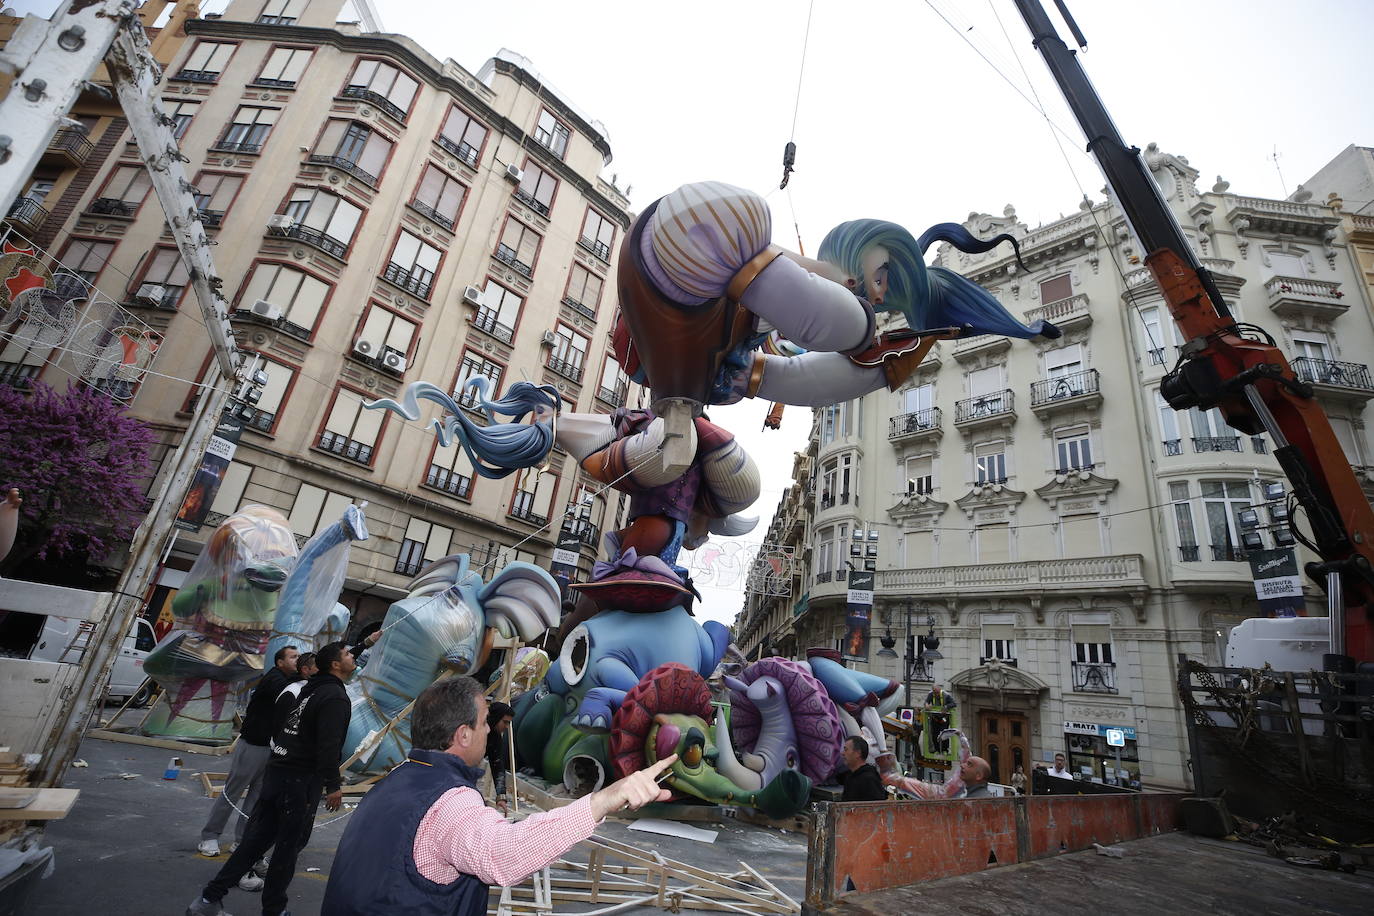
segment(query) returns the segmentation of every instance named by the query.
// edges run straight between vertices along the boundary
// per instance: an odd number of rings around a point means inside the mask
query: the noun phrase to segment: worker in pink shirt
[[[655,780],[677,759],[676,754],[568,805],[512,824],[488,806],[476,787],[487,745],[488,705],[480,684],[461,676],[435,683],[420,693],[411,716],[412,748],[406,759],[364,795],[339,843],[320,916],[361,916],[380,913],[405,913],[409,916],[475,916],[486,913],[489,885],[515,885],[591,835],[607,814],[669,799],[670,793]]]

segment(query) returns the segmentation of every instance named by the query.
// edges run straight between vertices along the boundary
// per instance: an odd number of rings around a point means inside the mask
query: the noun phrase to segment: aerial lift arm
[[[1161,382],[1161,393],[1174,410],[1218,408],[1229,425],[1247,434],[1269,433],[1278,460],[1307,519],[1309,534],[1300,538],[1321,557],[1321,562],[1307,564],[1307,571],[1327,592],[1331,618],[1331,654],[1326,658],[1328,670],[1352,670],[1357,662],[1374,662],[1374,514],[1322,408],[1314,401],[1311,386],[1297,378],[1284,354],[1264,330],[1236,323],[1209,271],[1201,265],[1135,147],[1126,146],[1073,51],[1066,46],[1038,0],[1014,0],[1039,50],[1087,137],[1087,147],[1099,163],[1146,255],[1145,261],[1186,341],[1178,364]],[[1086,44],[1061,0],[1055,2],[1081,46]]]

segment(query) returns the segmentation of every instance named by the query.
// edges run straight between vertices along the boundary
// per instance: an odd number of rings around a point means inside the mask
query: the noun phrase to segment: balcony
[[[1229,544],[1217,545],[1213,544],[1210,548],[1213,561],[1222,562],[1245,562],[1248,557],[1244,549],[1236,545]]]
[[[341,92],[341,97],[356,99],[369,102],[394,119],[404,124],[408,114],[384,96],[364,86],[348,86]]]
[[[425,564],[424,559],[414,560],[407,560],[402,556],[398,556],[397,560],[394,567],[394,572],[407,576],[414,576],[422,569]]]
[[[470,495],[472,486],[472,478],[435,464],[431,464],[426,475],[424,485],[461,499],[468,499]]]
[[[217,83],[221,73],[217,71],[209,71],[182,69],[171,79],[175,80],[209,84]]]
[[[297,84],[295,80],[288,80],[264,77],[258,77],[249,84],[250,86],[277,89],[294,89]]]
[[[478,162],[479,150],[464,141],[456,142],[441,133],[436,139],[439,146],[453,155],[460,161],[471,168],[476,168]]]
[[[0,385],[8,385],[19,390],[26,390],[30,387],[32,379],[36,377],[43,366],[9,362],[0,362]]]
[[[221,139],[210,146],[211,151],[259,155],[262,149],[262,143],[255,141],[236,141]]]
[[[1085,693],[1117,694],[1117,690],[1114,663],[1102,662],[1086,662],[1072,661],[1073,692]]]
[[[1181,562],[1198,562],[1200,559],[1200,549],[1198,545],[1180,545],[1179,550]]]
[[[67,127],[57,130],[39,160],[42,165],[55,166],[61,168],[77,168],[85,164],[93,150],[93,145],[83,130]]]
[[[1030,324],[1037,320],[1045,320],[1054,324],[1062,330],[1081,325],[1087,326],[1092,322],[1088,297],[1084,294],[1080,294],[1047,303],[1039,307],[1028,310],[1023,313],[1025,323]]]
[[[308,157],[308,161],[313,164],[326,166],[337,169],[351,175],[356,178],[375,188],[378,183],[378,177],[360,167],[356,162],[344,157],[313,154]]]
[[[313,328],[307,328],[294,323],[284,317],[273,319],[257,314],[247,307],[239,307],[230,313],[230,321],[244,321],[267,326],[278,330],[298,340],[309,342],[313,335]],[[358,354],[350,354],[356,358]]]
[[[1139,554],[956,566],[926,567],[882,570],[878,572],[877,586],[880,591],[918,591],[958,596],[1005,595],[1008,591],[1074,594],[1097,588],[1120,596],[1123,589],[1144,589],[1143,562]]]
[[[1301,380],[1312,384],[1318,397],[1329,400],[1363,403],[1374,396],[1374,380],[1367,366],[1363,364],[1325,360],[1308,357],[1298,357],[1291,362],[1295,375]]]
[[[509,266],[518,273],[527,278],[532,277],[532,269],[530,265],[522,261],[517,256],[519,252],[501,242],[493,254],[494,259]]]
[[[1169,440],[1163,440],[1163,452],[1166,457],[1175,457],[1183,454],[1182,439],[1171,439]]]
[[[1339,282],[1312,279],[1275,276],[1266,281],[1264,288],[1268,297],[1269,307],[1275,314],[1286,317],[1300,317],[1305,315],[1327,319],[1339,317],[1349,309],[1349,304],[1344,302],[1345,294],[1341,291]]]
[[[508,516],[531,524],[541,528],[547,524],[548,520],[547,516],[534,512],[532,506],[527,504],[523,504],[517,495],[517,500],[508,511]]]
[[[1016,658],[1005,658],[997,656],[979,656],[978,665],[985,665],[991,661],[996,661],[1005,666],[1014,668],[1018,667],[1018,662]]]
[[[822,571],[815,574],[815,582],[818,584],[825,584],[830,583],[835,576],[835,573],[831,571]]]
[[[268,226],[268,235],[294,239],[305,243],[337,258],[341,261],[345,260],[348,247],[346,243],[334,238],[319,230],[297,223],[286,226]]]
[[[606,403],[618,408],[625,405],[627,394],[623,388],[616,388],[614,389],[601,386],[597,388],[596,397]]]
[[[12,203],[7,213],[6,220],[15,226],[29,233],[37,233],[48,217],[49,211],[36,200],[26,197],[19,197]]]
[[[608,263],[610,258],[610,246],[605,243],[586,236],[580,236],[577,245],[591,253],[600,260]]]
[[[548,205],[539,201],[522,189],[518,188],[513,195],[516,200],[519,201],[542,216],[547,217],[550,215],[550,209]]]
[[[1099,372],[1095,369],[1087,369],[1061,376],[1039,380],[1031,384],[1032,410],[1040,417],[1045,418],[1062,411],[1083,407],[1098,407],[1102,401]]]
[[[564,525],[564,531],[577,536],[584,546],[596,550],[600,543],[600,529],[585,519],[575,518]]]
[[[470,320],[472,326],[490,335],[503,343],[510,344],[513,340],[513,328],[498,322],[498,312],[488,309],[479,309]]]
[[[387,265],[382,274],[382,278],[424,300],[428,300],[432,289],[430,281],[431,277],[427,278],[422,274],[414,273],[392,262]]]
[[[888,439],[893,442],[911,441],[942,436],[942,413],[940,407],[931,407],[889,418]]]
[[[955,427],[966,430],[993,424],[1010,424],[1014,419],[1014,392],[1008,389],[1002,391],[961,400],[956,403]]]
[[[98,198],[91,202],[87,209],[88,213],[92,214],[125,218],[133,218],[137,211],[139,204],[112,198]]]
[[[450,231],[454,231],[455,225],[453,220],[441,214],[429,205],[414,199],[408,204],[412,209],[420,213],[437,224]]]
[[[596,311],[571,296],[565,296],[562,300],[562,304],[568,307],[578,314],[592,320],[596,320]]]
[[[208,229],[213,228],[218,228],[222,225],[225,211],[205,209],[200,209],[197,211],[203,227]]]
[[[1191,437],[1194,453],[1221,452],[1227,451],[1236,452],[1241,452],[1240,436],[1218,436],[1214,437]]]
[[[546,362],[548,368],[576,383],[581,383],[584,371],[581,363],[550,356]]]
[[[317,448],[324,451],[353,462],[365,465],[369,465],[373,454],[373,446],[353,440],[341,434],[326,430],[321,435]]]

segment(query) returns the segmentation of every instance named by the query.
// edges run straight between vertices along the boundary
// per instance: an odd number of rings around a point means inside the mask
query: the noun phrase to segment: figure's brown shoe
[[[964,329],[952,327],[944,329],[933,329],[920,334],[907,330],[884,333],[872,346],[860,353],[849,355],[849,359],[857,365],[867,367],[882,367],[889,389],[895,391],[912,376],[936,341],[958,337]]]

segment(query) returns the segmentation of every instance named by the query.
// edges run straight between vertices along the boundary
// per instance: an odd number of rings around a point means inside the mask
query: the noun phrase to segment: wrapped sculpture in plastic
[[[260,676],[281,590],[297,560],[297,545],[286,518],[276,509],[251,504],[238,511],[214,530],[173,601],[174,629],[148,654],[143,671],[165,689],[162,698],[142,726],[144,734],[213,741],[229,741],[233,735],[233,688],[245,681]]]
[[[358,772],[382,772],[404,759],[409,748],[408,715],[389,728],[387,724],[406,711],[413,698],[445,672],[470,675],[485,663],[497,633],[531,642],[557,623],[561,604],[557,585],[548,572],[530,564],[513,561],[486,583],[470,568],[468,555],[455,555],[431,564],[409,583],[407,596],[391,605],[383,621],[382,635],[370,652],[368,664],[347,687],[352,703],[352,716],[345,746],[345,756],[359,755],[351,767]]]
[[[312,651],[330,640],[326,634],[342,633],[347,627],[351,613],[336,600],[343,588],[351,542],[369,539],[362,506],[349,505],[339,520],[319,532],[307,542],[282,590],[266,655],[270,658],[281,648],[294,644],[301,652]]]

